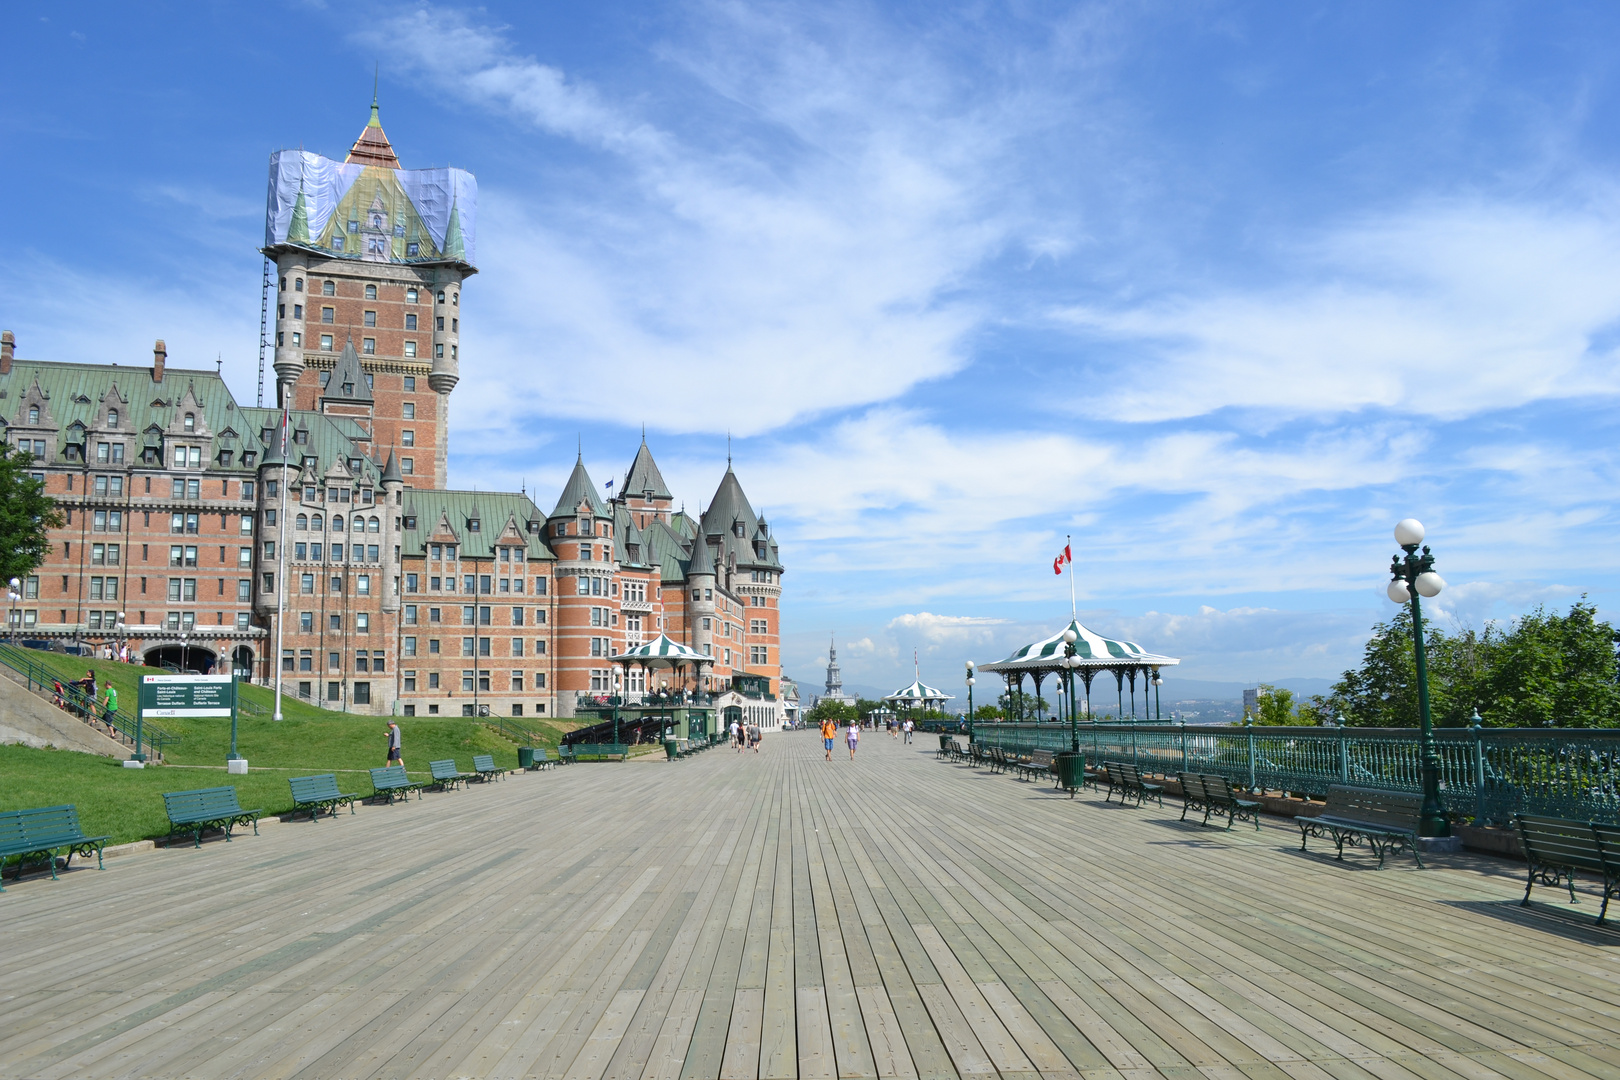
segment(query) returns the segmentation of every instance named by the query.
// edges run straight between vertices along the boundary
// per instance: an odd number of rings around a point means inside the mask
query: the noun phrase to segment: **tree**
[[[830,719],[837,723],[842,724],[855,719],[857,715],[855,707],[829,698],[823,698],[807,713],[807,720],[819,726],[823,721]]]
[[[1564,616],[1548,613],[1541,606],[1504,628],[1490,626],[1482,634],[1468,627],[1449,634],[1431,622],[1426,628],[1425,641],[1432,715],[1437,726],[1467,726],[1476,709],[1487,726],[1620,727],[1620,634],[1608,623],[1597,618],[1596,608],[1583,597]],[[1352,726],[1416,727],[1420,720],[1409,611],[1403,609],[1397,616],[1374,627],[1359,668],[1347,671],[1326,697],[1313,699],[1308,708],[1318,716],[1342,717]]]
[[[1292,691],[1269,684],[1259,684],[1258,715],[1253,718],[1256,724],[1267,726],[1297,726],[1316,723],[1316,716],[1295,711],[1295,695]]]
[[[44,484],[30,475],[33,459],[29,452],[0,445],[0,578],[25,577],[43,561],[48,549],[48,530],[64,525],[64,518],[52,499],[44,493]]]
[[[998,721],[1005,718],[1004,711],[997,706],[988,704],[978,706],[974,711],[974,721]]]

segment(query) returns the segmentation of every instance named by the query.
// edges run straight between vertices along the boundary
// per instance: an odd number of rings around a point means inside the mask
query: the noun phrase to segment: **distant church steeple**
[[[840,668],[837,662],[836,654],[835,639],[830,638],[829,653],[829,660],[826,673],[826,682],[823,696],[828,698],[841,699],[845,696],[842,685]]]

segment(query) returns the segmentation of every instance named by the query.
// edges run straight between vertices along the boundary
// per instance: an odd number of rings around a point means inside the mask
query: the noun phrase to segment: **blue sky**
[[[0,27],[8,46],[0,186],[11,209],[0,272],[0,319],[28,359],[145,362],[157,336],[180,365],[221,363],[241,399],[253,400],[266,155],[293,145],[340,157],[363,125],[378,64],[384,126],[407,167],[453,163],[479,176],[481,273],[467,289],[462,380],[451,402],[453,483],[532,489],[553,500],[580,440],[598,482],[627,469],[643,424],[669,483],[694,510],[715,490],[730,434],[739,478],[784,545],[786,669],[813,687],[834,630],[848,682],[877,689],[904,684],[917,649],[926,680],[957,691],[963,659],[993,660],[1067,616],[1069,583],[1051,574],[1052,555],[1073,535],[1081,616],[1094,629],[1182,657],[1181,677],[1241,681],[1333,676],[1356,659],[1371,623],[1392,613],[1381,593],[1396,519],[1422,518],[1448,580],[1444,616],[1472,626],[1587,593],[1612,614],[1617,583],[1615,406],[1620,390],[1620,95],[1614,53],[1620,10],[1604,4],[791,4],[382,6],[272,3],[260,5],[6,5]]]

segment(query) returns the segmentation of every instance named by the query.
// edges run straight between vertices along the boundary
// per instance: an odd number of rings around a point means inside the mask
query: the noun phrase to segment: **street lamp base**
[[[142,769],[146,766],[144,760],[127,759],[121,763],[123,768]]]
[[[1418,853],[1425,854],[1460,854],[1463,850],[1463,842],[1461,837],[1455,836],[1443,836],[1439,837],[1417,837],[1417,846]]]

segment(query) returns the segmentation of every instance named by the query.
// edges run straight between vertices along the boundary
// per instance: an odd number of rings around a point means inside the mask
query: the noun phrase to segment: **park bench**
[[[192,830],[196,847],[200,847],[201,834],[205,829],[223,829],[227,842],[231,841],[231,830],[238,824],[251,823],[257,836],[257,821],[263,809],[243,810],[239,804],[235,786],[222,786],[163,794],[167,814],[171,824],[170,836],[177,832]]]
[[[474,774],[465,774],[460,772],[458,767],[453,759],[442,759],[429,762],[432,780],[427,785],[441,791],[451,790],[468,779]]]
[[[1532,887],[1537,884],[1556,886],[1562,881],[1567,887],[1571,903],[1577,903],[1573,882],[1577,872],[1591,873],[1601,884],[1604,898],[1595,924],[1604,925],[1609,900],[1620,892],[1620,825],[1578,821],[1519,814],[1515,818],[1528,868],[1528,880],[1522,906],[1529,906]]]
[[[574,761],[590,760],[597,761],[617,760],[621,761],[626,760],[628,751],[627,744],[578,744],[570,747]]]
[[[473,778],[485,783],[491,780],[504,778],[504,770],[498,769],[494,762],[493,755],[474,755],[473,762],[475,772]]]
[[[571,745],[563,744],[558,746],[558,764],[571,764],[575,762],[574,749]]]
[[[990,746],[987,753],[987,763],[993,773],[1000,773],[1006,770],[1009,763],[1009,755],[1004,748],[997,746]]]
[[[1044,750],[1034,750],[1029,755],[1027,759],[1015,761],[1013,766],[1024,780],[1034,780],[1050,775],[1054,773],[1052,752]]]
[[[410,781],[402,764],[369,769],[374,789],[372,799],[383,798],[390,804],[398,796],[408,801],[409,792],[416,791],[420,799],[420,789],[428,785],[424,782]]]
[[[310,810],[312,822],[316,821],[323,810],[335,817],[340,806],[347,805],[354,814],[353,804],[360,796],[355,793],[340,793],[334,774],[330,773],[304,777],[288,778],[294,805],[294,816],[301,809]]]
[[[1107,803],[1116,791],[1120,794],[1122,803],[1127,797],[1134,796],[1139,807],[1150,797],[1162,807],[1162,785],[1149,782],[1144,779],[1136,765],[1122,762],[1104,762],[1103,767],[1110,784],[1110,791],[1104,796]]]
[[[561,761],[551,759],[544,748],[536,747],[534,751],[533,768],[537,770],[542,770],[552,768]]]
[[[1332,784],[1329,788],[1326,806],[1318,815],[1297,817],[1302,833],[1301,851],[1305,851],[1308,837],[1331,837],[1338,850],[1337,858],[1342,862],[1345,843],[1355,846],[1364,838],[1379,858],[1379,868],[1383,867],[1387,854],[1398,854],[1410,846],[1420,870],[1423,866],[1417,843],[1417,832],[1422,800],[1418,793]]]
[[[98,869],[102,869],[102,851],[108,836],[88,837],[81,830],[74,804],[51,807],[0,812],[0,870],[7,858],[18,856],[17,876],[20,881],[26,861],[43,859],[48,862],[53,880],[57,879],[55,864],[58,850],[65,853],[64,865],[70,863],[73,854],[87,855],[94,850],[98,859]]]
[[[1225,777],[1220,775],[1179,772],[1178,777],[1183,789],[1184,805],[1181,820],[1185,821],[1188,810],[1202,809],[1204,813],[1202,824],[1207,825],[1212,814],[1226,816],[1228,831],[1236,820],[1252,821],[1257,831],[1260,827],[1258,815],[1262,805],[1259,801],[1239,798]]]

